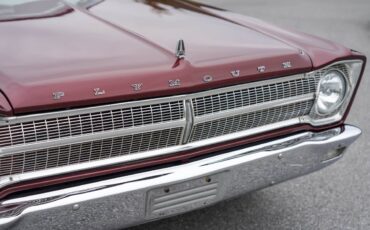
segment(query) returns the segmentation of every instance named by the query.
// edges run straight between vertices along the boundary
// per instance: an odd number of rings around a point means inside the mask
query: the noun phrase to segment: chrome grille
[[[90,113],[85,113],[69,116],[60,117],[42,120],[38,120],[13,124],[0,127],[0,147],[16,145],[62,138],[113,130],[140,126],[178,120],[183,118],[183,101],[172,102],[133,107],[123,108]]]
[[[262,131],[268,131],[276,128],[276,124],[291,125],[300,123],[302,117],[307,117],[311,112],[318,83],[322,75],[300,74],[296,75],[206,91],[192,94],[87,108],[50,113],[24,116],[6,120],[0,120],[0,137],[0,180],[15,175],[20,179],[24,173],[28,179],[33,174],[35,178],[45,176],[44,172],[48,169],[48,175],[53,175],[138,160],[156,156],[191,150],[195,148],[248,136],[256,133],[255,129],[260,127]]]
[[[211,138],[241,131],[274,123],[287,120],[309,114],[313,104],[313,100],[309,100],[311,101],[306,101],[267,109],[254,112],[227,117],[221,119],[213,120],[195,125],[193,132],[190,139],[191,142],[198,141]]]
[[[269,84],[231,91],[195,98],[192,100],[194,107],[194,116],[201,116],[207,114],[214,113],[237,108],[272,101],[292,97],[311,93],[315,93],[320,76],[313,76],[315,77],[302,78]]]
[[[181,136],[183,128],[175,128],[137,134],[88,142],[62,146],[34,151],[29,151],[6,156],[0,157],[0,176],[19,174],[47,169],[81,163],[105,159],[115,157],[165,148],[178,145],[180,144]]]

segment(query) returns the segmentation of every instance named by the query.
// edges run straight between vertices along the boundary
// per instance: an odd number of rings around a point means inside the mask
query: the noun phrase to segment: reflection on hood
[[[0,3],[0,21],[7,21],[20,20],[41,18],[58,16],[74,11],[71,7],[62,0],[2,0]],[[79,7],[89,8],[103,1],[104,0],[70,0],[66,1]]]

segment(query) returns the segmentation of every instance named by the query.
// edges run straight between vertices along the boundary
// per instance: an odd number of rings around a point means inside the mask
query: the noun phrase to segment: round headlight
[[[347,89],[345,76],[340,72],[335,70],[331,70],[326,73],[319,83],[318,96],[317,95],[316,107],[317,113],[321,115],[327,115],[331,113],[337,109],[342,103],[345,97]]]

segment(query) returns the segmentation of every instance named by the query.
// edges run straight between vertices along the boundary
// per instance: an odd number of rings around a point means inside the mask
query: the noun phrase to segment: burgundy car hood
[[[271,77],[276,77],[311,70],[312,64],[309,55],[300,53],[299,47],[266,33],[252,29],[235,20],[228,19],[222,15],[222,11],[214,12],[206,7],[181,1],[123,0],[108,0],[87,8],[71,6],[71,11],[61,15],[12,21],[0,22],[0,88],[10,102],[15,114],[66,108],[131,100],[192,92]],[[185,60],[178,61],[175,55],[175,48],[180,39],[184,39],[186,51]],[[181,80],[181,86],[169,87],[168,81],[177,79]],[[53,100],[53,92],[63,92],[64,96],[57,100]],[[206,83],[202,80],[205,75],[213,76],[214,81]],[[229,72],[240,69],[241,77],[233,77]],[[290,60],[292,67],[284,70],[282,63]],[[133,90],[132,84],[143,84],[140,91]],[[258,66],[266,66],[266,70],[263,74],[257,71]],[[96,87],[106,94],[94,95]]]

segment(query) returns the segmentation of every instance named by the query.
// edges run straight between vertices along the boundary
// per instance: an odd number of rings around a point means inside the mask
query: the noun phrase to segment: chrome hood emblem
[[[203,75],[203,81],[205,82],[209,82],[213,81],[213,76],[209,75],[205,75],[204,77]]]
[[[258,66],[257,69],[258,72],[265,72],[266,68],[266,66]]]
[[[106,93],[104,89],[98,88],[94,88],[94,95],[97,96],[104,95]]]
[[[230,72],[233,77],[239,77],[240,75],[240,70],[234,70]]]
[[[58,92],[54,92],[53,91],[52,96],[54,100],[58,100],[63,99],[61,98],[65,96],[65,93],[60,91]]]
[[[135,91],[140,91],[142,89],[143,83],[134,83],[136,84],[132,84],[131,86],[134,92]]]
[[[285,61],[287,62],[283,62],[282,65],[284,69],[291,68],[292,67],[292,63],[289,61]]]
[[[182,39],[178,41],[176,49],[176,57],[179,59],[184,59],[185,57],[185,45],[183,40]]]

